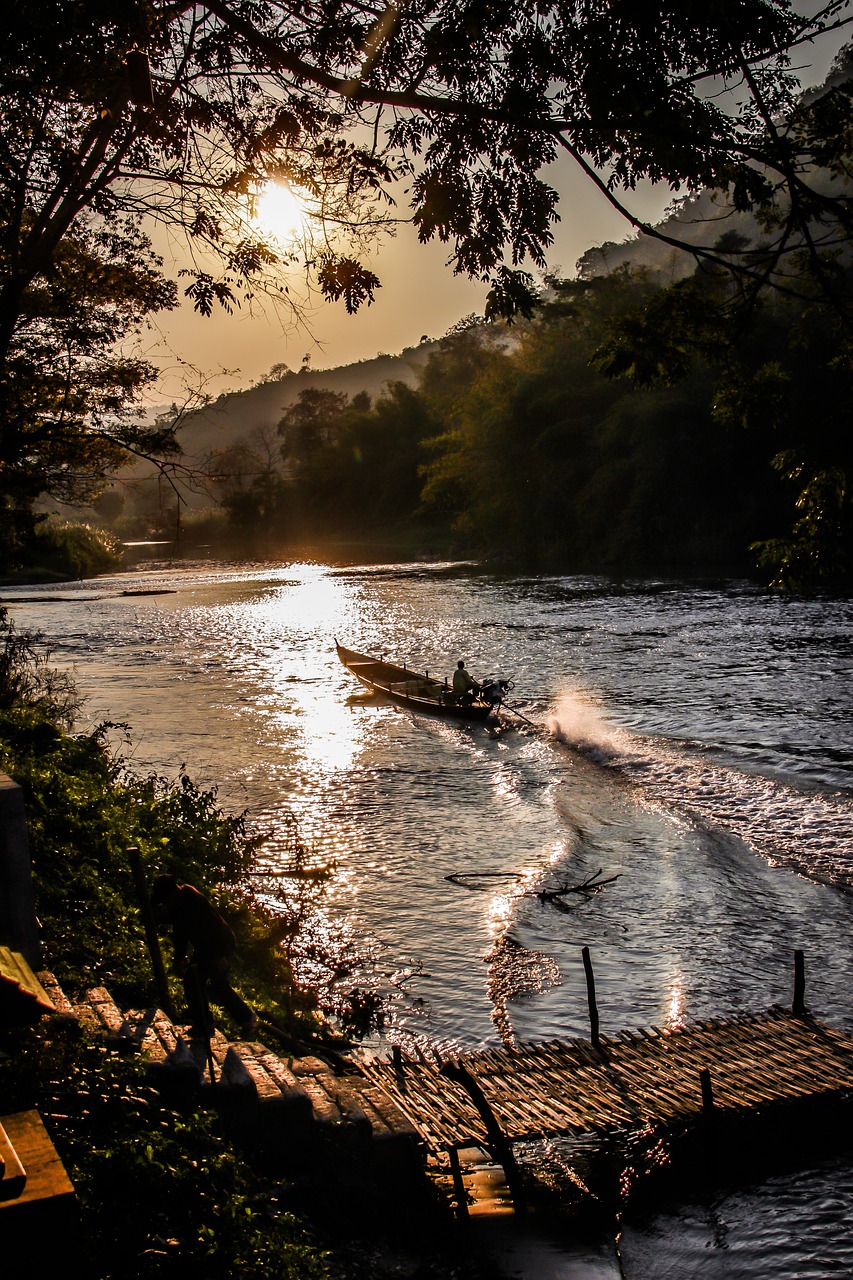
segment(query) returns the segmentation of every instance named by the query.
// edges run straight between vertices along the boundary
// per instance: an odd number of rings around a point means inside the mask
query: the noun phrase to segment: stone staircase
[[[233,1137],[249,1147],[261,1147],[268,1152],[299,1150],[299,1154],[344,1154],[364,1165],[366,1171],[386,1177],[423,1176],[423,1155],[417,1131],[384,1090],[364,1077],[353,1062],[334,1068],[317,1056],[283,1056],[258,1040],[231,1043],[217,1030],[209,1040],[191,1037],[187,1029],[176,1025],[159,1009],[120,1010],[105,987],[92,988],[81,1002],[73,1005],[49,972],[37,975],[58,1016],[73,1017],[92,1037],[101,1038],[118,1053],[139,1054],[147,1061],[150,1084],[166,1095],[185,1100],[196,1096],[201,1105],[215,1106]]]

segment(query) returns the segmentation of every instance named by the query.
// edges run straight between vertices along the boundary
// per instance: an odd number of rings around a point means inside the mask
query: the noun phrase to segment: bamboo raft
[[[474,1098],[480,1090],[507,1143],[554,1136],[587,1137],[648,1128],[670,1131],[713,1110],[724,1115],[749,1114],[761,1108],[818,1098],[853,1099],[853,1037],[814,1020],[776,1006],[759,1015],[709,1020],[676,1029],[651,1028],[597,1039],[597,1045],[581,1039],[470,1052],[450,1066],[395,1054],[394,1062],[376,1060],[362,1068],[407,1116],[427,1147],[435,1152],[453,1152],[466,1144],[494,1148],[495,1131]],[[454,1078],[459,1068],[476,1082],[473,1091]]]

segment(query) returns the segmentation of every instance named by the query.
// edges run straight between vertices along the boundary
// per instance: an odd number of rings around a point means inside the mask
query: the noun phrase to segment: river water
[[[746,583],[692,584],[579,577],[506,577],[458,565],[332,566],[296,564],[158,567],[65,587],[6,589],[16,624],[43,630],[87,697],[83,719],[129,722],[132,767],[175,775],[184,763],[196,781],[217,785],[226,806],[244,808],[268,836],[258,865],[275,872],[287,846],[283,809],[295,811],[322,861],[335,865],[323,909],[328,926],[366,955],[390,1003],[391,1039],[425,1039],[442,1049],[583,1034],[589,1030],[581,947],[590,947],[603,1033],[790,1003],[794,948],[806,952],[808,1008],[838,1026],[853,1030],[853,705],[853,605],[847,601],[783,601]],[[844,1159],[633,1227],[623,1236],[621,1265],[627,1277],[818,1277],[853,1273],[850,1226],[853,1165]],[[414,716],[367,697],[335,657],[335,640],[447,676],[459,656],[476,676],[513,677],[512,713],[499,731]],[[542,899],[541,891],[577,885],[597,875],[600,892]],[[609,1275],[592,1264],[565,1260],[547,1274]]]

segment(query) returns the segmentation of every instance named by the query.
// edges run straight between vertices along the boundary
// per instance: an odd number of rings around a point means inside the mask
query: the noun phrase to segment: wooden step
[[[76,1015],[72,1004],[65,994],[55,976],[47,971],[40,971],[37,975],[39,982],[50,1000],[57,1016],[76,1020]]]

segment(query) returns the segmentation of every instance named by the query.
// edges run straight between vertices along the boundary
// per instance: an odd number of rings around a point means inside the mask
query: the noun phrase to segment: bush
[[[68,579],[88,578],[117,569],[123,564],[119,541],[110,533],[87,524],[59,523],[47,521],[36,527],[34,539],[23,549],[21,567],[26,576]]]
[[[259,840],[248,829],[245,815],[226,815],[219,806],[215,790],[203,790],[183,773],[177,784],[153,775],[142,778],[130,774],[111,741],[127,727],[106,723],[83,735],[63,731],[77,705],[72,682],[51,671],[38,633],[18,633],[0,610],[0,768],[15,778],[24,791],[35,885],[48,965],[72,992],[105,982],[124,1001],[147,1004],[152,993],[152,975],[127,850],[138,847],[149,884],[157,873],[168,871],[200,888],[214,900],[238,935],[238,953],[233,972],[252,1000],[274,1016],[301,1023],[293,1032],[315,1035],[315,1022],[302,1016],[317,1005],[315,997],[296,989],[288,957],[273,926],[274,921],[243,888]],[[294,848],[301,847],[294,828]]]
[[[174,1112],[146,1085],[143,1064],[111,1057],[103,1049],[54,1030],[5,1042],[13,1052],[0,1063],[0,1080],[5,1105],[15,1110],[37,1107],[51,1131],[81,1203],[82,1269],[93,1280],[132,1276],[136,1279],[229,1280],[238,1275],[251,1275],[252,1280],[319,1280],[327,1274],[325,1256],[314,1247],[298,1220],[279,1208],[275,1193],[268,1192],[222,1136],[215,1114]]]

